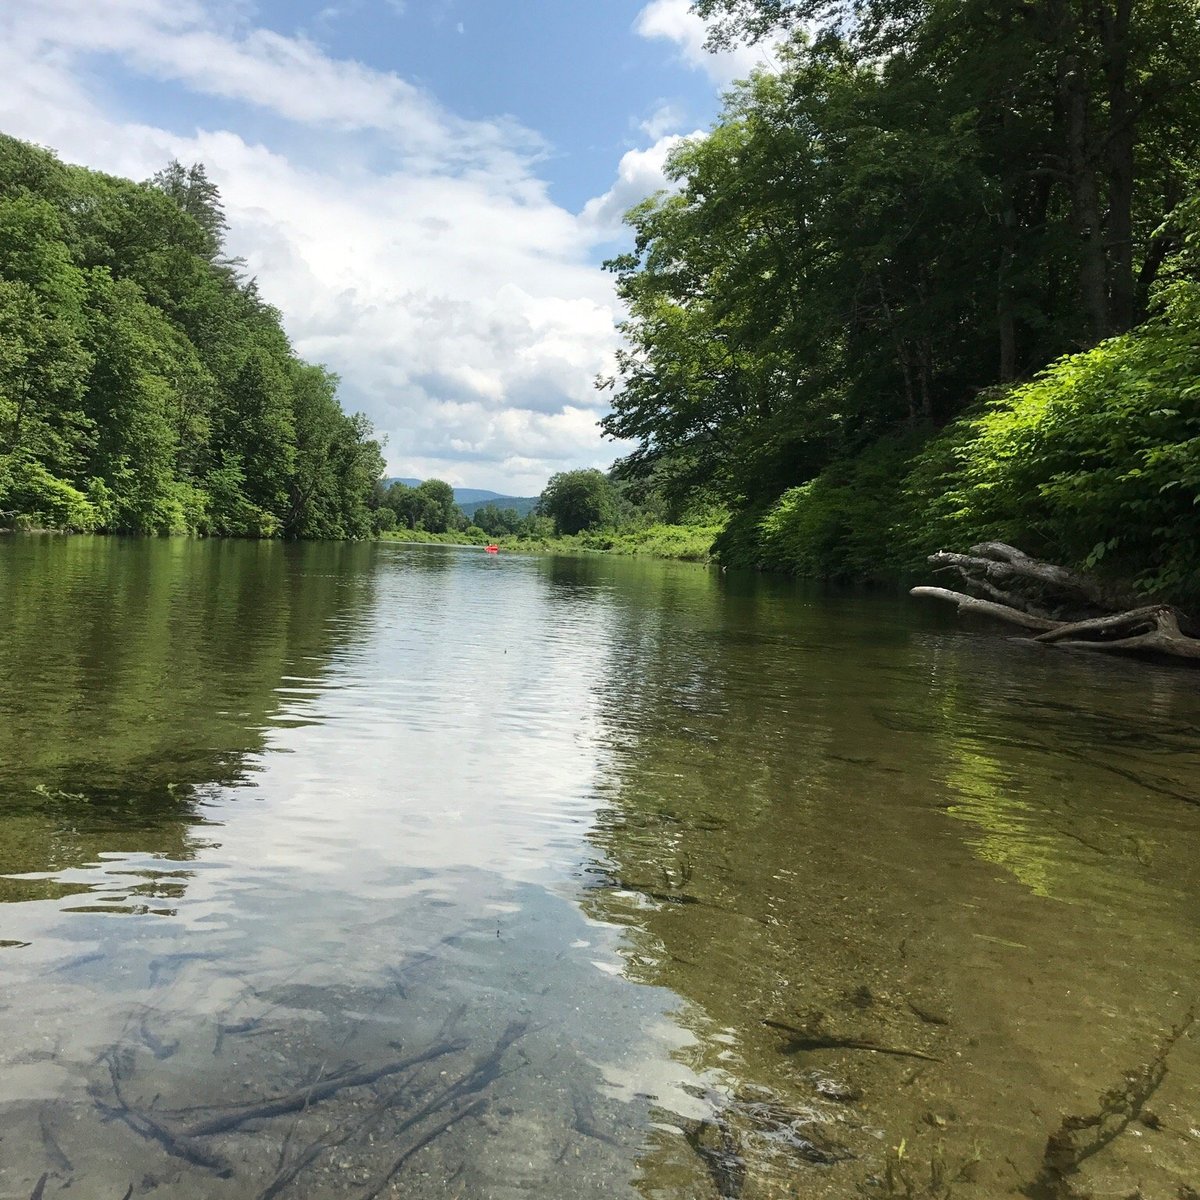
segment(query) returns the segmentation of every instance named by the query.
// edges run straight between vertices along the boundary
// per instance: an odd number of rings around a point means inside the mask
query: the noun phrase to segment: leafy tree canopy
[[[557,534],[575,534],[585,530],[613,524],[617,515],[616,495],[609,479],[600,470],[589,469],[564,472],[553,475],[539,497],[538,512],[553,519]]]
[[[336,538],[365,536],[374,530],[375,487],[384,463],[367,420],[341,411],[335,376],[296,357],[275,311],[223,253],[226,222],[219,194],[202,165],[170,164],[145,185],[62,164],[46,151],[0,135],[0,522],[91,530]]]
[[[606,432],[637,444],[615,472],[635,484],[653,483],[675,508],[704,493],[744,513],[761,515],[781,498],[878,444],[913,446],[962,416],[988,389],[1013,387],[1064,357],[1140,328],[1169,288],[1197,279],[1197,211],[1188,204],[1200,187],[1200,4],[1194,0],[783,0],[696,0],[695,11],[714,23],[718,43],[784,35],[772,69],[733,86],[710,136],[681,143],[667,163],[675,187],[630,211],[635,248],[609,263],[627,311],[616,372],[599,384],[613,392]],[[887,450],[857,477],[880,480],[903,455]],[[833,480],[810,492],[825,505]],[[793,562],[812,560],[790,543]]]

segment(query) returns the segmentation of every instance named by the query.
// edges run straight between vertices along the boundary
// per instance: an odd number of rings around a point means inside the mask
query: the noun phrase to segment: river
[[[1200,1031],[1190,1024],[1200,982],[1200,692],[1194,672],[1023,646],[897,596],[826,594],[790,582],[632,559],[531,557],[438,547],[16,537],[0,540],[0,1198],[419,1198],[993,1197],[1194,1199],[1200,1186]]]

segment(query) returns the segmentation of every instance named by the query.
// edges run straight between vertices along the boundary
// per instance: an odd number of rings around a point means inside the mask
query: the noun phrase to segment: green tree
[[[296,358],[277,312],[222,254],[225,220],[219,194],[202,166],[170,165],[147,185],[60,164],[50,153],[0,136],[0,521],[72,528],[156,532],[194,531],[257,536],[358,537],[374,532],[382,458],[365,417],[343,413],[337,400],[335,377]]]
[[[296,437],[296,450],[284,520],[285,533],[294,537],[340,538],[362,536],[372,529],[367,509],[367,500],[384,466],[376,443],[370,440],[368,430],[361,435],[356,420],[343,413],[336,399],[337,377],[321,367],[295,363],[290,370]]]
[[[521,517],[515,509],[499,507],[494,501],[476,507],[471,518],[474,525],[492,537],[516,533],[521,527]]]
[[[219,257],[223,249],[228,226],[218,188],[208,179],[205,165],[197,162],[186,169],[178,160],[172,160],[164,169],[153,176],[149,184],[168,197],[204,231],[207,255],[212,261]]]
[[[185,389],[199,372],[189,346],[160,311],[147,304],[139,288],[127,281],[114,281],[103,269],[89,273],[88,344],[92,359],[84,406],[95,432],[83,471],[89,479],[100,479],[111,498],[103,515],[103,525],[122,530],[159,533],[187,532],[195,502],[177,476],[181,428],[194,436],[196,432],[180,415],[183,402],[176,390],[177,379]]]
[[[84,280],[62,242],[62,223],[52,203],[19,191],[0,200],[0,510],[46,515],[38,499],[42,480],[55,479],[77,486],[92,428],[82,405],[90,359],[85,345]]]
[[[1200,181],[1200,95],[1192,65],[1200,59],[1200,9],[1195,0],[1052,0],[1030,5],[1011,0],[845,0],[699,0],[697,12],[718,22],[716,39],[757,39],[782,26],[794,32],[776,55],[780,68],[735,86],[711,135],[678,146],[667,165],[675,187],[630,212],[635,249],[610,263],[628,313],[614,377],[606,432],[637,444],[616,475],[656,488],[677,510],[703,492],[743,513],[763,513],[782,495],[891,437],[926,438],[973,404],[982,389],[1027,378],[1058,358],[1141,321],[1164,285],[1196,271],[1185,259],[1183,203]]]
[[[612,524],[616,516],[616,503],[612,482],[599,470],[589,469],[556,473],[548,482],[539,499],[538,513],[553,519],[556,534],[572,534]]]
[[[442,533],[465,526],[466,522],[455,501],[452,485],[440,480],[430,479],[422,482],[415,490],[416,520],[418,527],[432,533]]]
[[[951,111],[976,130],[991,189],[992,212],[1001,249],[998,316],[1002,338],[1016,335],[1005,323],[1018,317],[1020,245],[1040,229],[1057,202],[1064,217],[1077,301],[1081,303],[1090,340],[1126,330],[1145,316],[1150,290],[1169,248],[1161,226],[1173,208],[1195,191],[1194,131],[1200,116],[1200,97],[1194,65],[1200,52],[1200,6],[1193,0],[1053,0],[926,0],[918,5],[896,0],[695,0],[697,14],[717,21],[713,44],[760,39],[775,29],[818,28],[817,47],[855,56],[859,62],[885,62],[892,79],[921,78],[937,86]]]
[[[393,513],[395,523],[399,528],[416,529],[418,525],[419,509],[417,489],[398,481],[394,481],[387,488],[381,503]]]

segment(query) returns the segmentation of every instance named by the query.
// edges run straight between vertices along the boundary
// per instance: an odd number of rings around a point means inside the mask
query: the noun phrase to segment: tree
[[[394,514],[395,524],[402,528],[416,529],[418,525],[419,507],[416,488],[395,480],[388,487],[381,503]]]
[[[95,431],[82,474],[102,481],[111,499],[102,515],[102,525],[123,530],[151,533],[187,532],[188,519],[176,476],[181,427],[177,379],[184,388],[197,366],[187,346],[160,311],[147,304],[139,288],[127,281],[114,281],[104,269],[90,272],[88,303],[88,343],[92,358],[84,406]]]
[[[382,459],[366,418],[340,410],[336,377],[295,357],[278,314],[221,254],[225,220],[219,194],[201,167],[172,164],[148,186],[65,165],[43,150],[0,136],[0,520],[69,528],[153,532],[194,531],[258,536],[351,537],[370,535]]]
[[[0,467],[7,459],[10,469],[0,480],[0,510],[22,509],[36,502],[31,492],[17,494],[11,467],[18,459],[39,463],[50,476],[77,486],[84,449],[93,431],[82,404],[90,360],[84,341],[86,329],[84,302],[87,283],[62,244],[62,222],[51,202],[18,191],[0,200]],[[41,472],[19,471],[21,479],[41,478]]]
[[[1197,0],[1048,0],[1030,5],[1010,0],[845,0],[700,0],[696,11],[717,21],[716,38],[759,38],[782,24],[795,34],[776,54],[781,69],[735,86],[710,136],[678,146],[667,165],[678,191],[654,198],[629,213],[636,249],[610,263],[628,313],[615,376],[600,383],[614,392],[605,431],[638,444],[615,470],[620,477],[662,480],[673,503],[705,486],[734,508],[753,510],[899,429],[932,431],[958,415],[986,387],[1027,377],[1055,359],[1142,319],[1157,289],[1181,271],[1178,207],[1200,180],[1200,89],[1193,78],[1200,52]]]
[[[432,533],[442,533],[459,527],[462,514],[456,505],[452,486],[441,480],[431,479],[423,482],[415,489],[417,520],[418,527]]]
[[[1075,281],[1091,341],[1126,330],[1146,315],[1149,292],[1168,249],[1162,221],[1195,187],[1194,131],[1200,118],[1200,5],[1191,0],[1075,0],[930,0],[918,5],[895,0],[695,0],[697,14],[715,23],[713,44],[759,40],[778,29],[818,28],[817,46],[851,53],[860,61],[887,62],[894,75],[939,73],[955,110],[985,135],[982,147],[995,146],[993,212],[1002,238],[1009,237],[1004,273],[1019,262],[1013,239],[1038,230],[1048,211],[1042,199],[1062,198],[1068,220]],[[1008,279],[1002,274],[999,316],[1003,327]]]
[[[154,175],[149,184],[169,198],[204,231],[207,257],[215,261],[222,252],[228,226],[218,188],[208,178],[203,163],[196,163],[187,168],[174,158],[165,168]]]
[[[491,501],[475,508],[471,518],[474,525],[492,537],[515,533],[521,528],[521,516],[514,508],[501,508]]]
[[[552,518],[557,534],[572,534],[610,524],[614,521],[617,512],[612,484],[600,470],[590,469],[561,472],[550,478],[538,501],[538,513]]]

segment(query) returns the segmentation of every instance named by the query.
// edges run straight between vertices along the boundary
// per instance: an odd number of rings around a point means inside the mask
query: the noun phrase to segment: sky
[[[607,402],[593,380],[611,370],[621,312],[602,261],[623,247],[622,212],[663,185],[664,156],[683,136],[702,136],[719,109],[720,91],[763,59],[761,49],[710,55],[702,48],[706,31],[685,0],[246,0],[0,0],[0,131],[53,148],[63,160],[142,180],[170,161],[203,162],[221,191],[230,225],[228,252],[243,258],[267,300],[280,308],[298,354],[340,373],[344,407],[366,413],[385,440],[388,472],[519,495],[537,494],[554,471],[607,465],[626,448],[603,438],[596,424]]]

